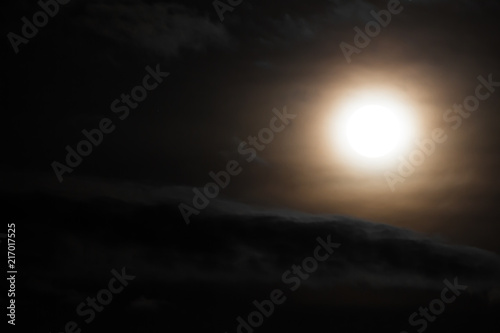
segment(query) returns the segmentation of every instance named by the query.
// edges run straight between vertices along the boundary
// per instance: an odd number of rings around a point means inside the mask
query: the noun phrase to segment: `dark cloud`
[[[259,38],[260,42],[266,45],[278,43],[283,43],[296,42],[300,40],[305,40],[314,38],[315,34],[314,29],[315,29],[309,21],[300,17],[293,17],[289,14],[284,14],[284,16],[269,21],[269,24],[266,26],[265,31],[260,32],[261,37]]]
[[[166,57],[179,55],[181,49],[203,50],[207,45],[214,44],[223,45],[229,43],[229,36],[222,24],[213,22],[206,15],[198,14],[193,10],[182,5],[162,2],[146,2],[139,0],[135,1],[93,1],[86,4],[84,12],[75,23],[116,43],[124,44],[134,48],[147,50]]]
[[[341,21],[355,22],[357,21],[366,22],[374,18],[370,14],[370,10],[376,10],[377,6],[367,1],[359,0],[350,1],[340,0],[330,0],[331,3],[333,3],[333,12],[337,17],[332,18]]]
[[[286,210],[263,209],[223,199],[212,199],[208,208],[192,218],[192,225],[185,226],[178,208],[180,201],[190,205],[194,194],[189,187],[168,187],[138,186],[134,184],[101,184],[93,188],[87,179],[87,190],[80,187],[77,196],[68,192],[58,194],[66,197],[73,196],[75,201],[67,201],[64,209],[54,216],[56,224],[62,222],[64,212],[71,212],[71,208],[81,210],[86,206],[96,206],[96,212],[79,216],[90,231],[93,217],[100,221],[106,216],[121,220],[120,242],[94,242],[91,257],[97,258],[97,253],[108,254],[110,258],[102,257],[98,260],[105,262],[123,262],[129,254],[128,244],[137,244],[129,263],[154,268],[154,263],[146,257],[152,252],[146,242],[127,239],[136,233],[127,230],[139,218],[143,218],[142,227],[154,228],[156,236],[147,232],[152,239],[169,235],[169,245],[164,249],[158,249],[155,257],[163,253],[172,261],[173,267],[157,278],[163,280],[193,273],[185,278],[194,279],[200,276],[210,279],[211,273],[228,280],[240,279],[249,274],[254,278],[265,280],[267,274],[276,275],[286,267],[285,263],[307,256],[317,237],[331,235],[333,240],[342,244],[339,254],[330,260],[328,266],[318,275],[315,283],[339,284],[364,283],[374,287],[437,288],[440,277],[455,275],[476,284],[475,291],[483,291],[493,287],[500,271],[500,258],[495,254],[479,249],[448,244],[405,229],[340,216],[314,215]],[[80,256],[90,237],[88,230],[79,236],[81,229],[72,227],[53,236],[61,246],[70,246],[64,252]],[[201,271],[197,261],[202,259],[211,262],[213,266]],[[114,207],[119,207],[129,205],[127,216],[117,213]],[[201,244],[189,242],[191,238],[198,239],[202,234],[207,238]],[[209,253],[205,253],[204,244],[213,240]],[[110,225],[101,230],[107,234],[115,228]],[[225,256],[219,257],[220,252],[229,255],[230,262],[226,261]],[[250,270],[239,277],[239,269]],[[65,203],[63,199],[52,197],[57,202]],[[218,275],[221,270],[225,270],[225,277]],[[70,221],[75,222],[76,216],[69,216]],[[101,198],[93,204],[95,195]],[[232,274],[226,274],[226,269],[232,270]],[[257,266],[251,269],[253,260]],[[74,261],[61,257],[66,262]],[[177,239],[176,234],[184,236]]]
[[[20,250],[25,262],[31,264],[25,267],[27,295],[22,298],[32,308],[41,307],[46,293],[51,295],[49,306],[74,308],[88,296],[93,296],[106,285],[111,276],[111,269],[124,267],[136,278],[122,294],[118,307],[119,311],[156,314],[163,313],[175,323],[174,317],[199,314],[203,318],[216,315],[220,323],[231,326],[234,319],[232,313],[239,312],[243,315],[253,299],[261,299],[275,287],[286,288],[281,275],[294,264],[300,264],[305,257],[312,256],[319,237],[342,244],[296,292],[290,295],[290,306],[307,312],[310,307],[325,306],[347,306],[353,302],[372,311],[374,306],[402,307],[410,310],[439,295],[445,278],[451,281],[457,276],[459,283],[469,286],[463,297],[468,311],[476,311],[471,304],[478,304],[483,311],[491,311],[498,298],[500,270],[500,258],[495,254],[475,248],[452,245],[400,228],[339,216],[314,215],[286,210],[268,210],[217,199],[188,226],[184,224],[177,207],[179,200],[189,203],[189,189],[177,188],[147,189],[137,190],[129,187],[128,193],[135,193],[132,200],[126,195],[119,199],[101,193],[100,199],[92,195],[69,200],[56,196],[36,194],[15,194],[1,200],[19,213],[22,205],[31,208],[16,215],[16,223],[26,242],[38,251]],[[40,326],[63,325],[60,321],[73,319],[71,313],[37,318]],[[205,312],[198,312],[208,303],[213,305]],[[41,224],[36,216],[50,216]],[[402,321],[395,320],[394,325],[399,325],[408,315],[401,314]],[[128,325],[134,321],[124,320],[119,325]],[[125,193],[126,185],[115,193]]]

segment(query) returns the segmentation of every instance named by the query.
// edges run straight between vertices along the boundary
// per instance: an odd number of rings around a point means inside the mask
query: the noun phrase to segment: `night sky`
[[[500,44],[500,5],[497,1],[435,0],[326,0],[296,1],[228,0],[220,1],[78,0],[16,1],[2,2],[2,151],[0,185],[4,220],[0,233],[7,233],[7,223],[15,223],[18,263],[15,327],[10,330],[34,329],[64,333],[66,322],[76,322],[66,332],[240,332],[497,332],[500,327],[500,194],[498,176],[500,168]],[[344,139],[345,121],[357,107],[379,103],[408,116],[410,130],[400,130],[406,141],[398,152],[380,160],[357,155]],[[94,297],[123,268],[134,277],[88,324],[76,308],[89,297]],[[435,319],[411,323],[410,316],[446,293],[441,291],[456,279],[466,287]],[[271,291],[281,289],[286,300],[258,325],[237,327],[256,307],[252,302],[272,299]],[[285,279],[286,272],[311,256],[318,265],[307,278]],[[320,247],[329,257],[321,262],[314,251],[330,237],[336,249]],[[7,252],[6,240],[1,239],[2,254]]]

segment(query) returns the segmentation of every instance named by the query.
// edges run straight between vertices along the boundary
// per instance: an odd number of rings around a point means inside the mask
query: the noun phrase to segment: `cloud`
[[[296,38],[303,38],[305,39],[314,37],[313,29],[310,24],[306,19],[302,18],[293,18],[290,14],[286,13],[282,18],[272,21],[275,33],[282,36],[292,36]]]
[[[373,19],[370,14],[371,9],[376,11],[377,7],[365,1],[361,0],[348,1],[342,0],[330,0],[333,4],[333,13],[338,16],[336,19],[340,19],[342,21],[360,21],[365,22]]]
[[[77,23],[95,33],[115,42],[139,48],[143,48],[167,57],[178,55],[182,48],[197,50],[201,50],[211,44],[225,44],[229,42],[229,37],[223,25],[213,22],[207,17],[199,15],[182,5],[157,2],[147,3],[139,1],[122,1],[102,2],[89,2],[85,7],[83,17],[78,19]]]
[[[104,320],[128,327],[136,315],[139,325],[158,325],[166,321],[190,327],[196,322],[211,323],[213,318],[226,326],[208,331],[228,331],[237,316],[247,314],[252,301],[265,299],[274,288],[289,289],[282,279],[283,273],[313,254],[319,237],[342,245],[292,294],[287,293],[288,301],[281,311],[291,319],[295,310],[314,324],[319,319],[307,311],[324,310],[330,319],[332,306],[336,307],[338,326],[347,323],[338,311],[347,311],[355,304],[362,319],[382,306],[392,318],[379,318],[381,322],[389,320],[393,331],[421,306],[440,295],[444,279],[451,281],[457,276],[459,283],[469,286],[460,299],[466,307],[467,317],[492,312],[498,301],[500,274],[500,258],[493,253],[470,247],[451,245],[409,230],[343,216],[317,215],[284,209],[265,209],[229,200],[214,199],[206,210],[186,226],[178,210],[178,202],[191,203],[191,189],[186,187],[160,187],[86,178],[67,183],[73,188],[50,196],[45,189],[37,193],[26,191],[2,196],[2,202],[16,213],[15,220],[24,243],[31,245],[24,253],[24,273],[28,278],[22,300],[35,315],[34,319],[40,327],[58,326],[74,318],[58,308],[73,309],[88,296],[93,297],[109,282],[111,269],[125,267],[128,273],[138,277],[113,303],[113,308],[130,314],[118,318],[107,312]],[[44,306],[61,315],[56,317],[34,311]],[[401,311],[399,322],[393,315]],[[480,321],[486,327],[490,322]]]
[[[58,248],[58,257],[51,255],[53,249],[41,250],[39,255],[53,261],[53,268],[44,268],[42,279],[51,286],[43,286],[43,290],[57,289],[61,279],[81,280],[81,265],[85,264],[101,274],[107,274],[109,265],[119,266],[127,264],[152,284],[174,284],[184,280],[198,280],[202,283],[226,282],[239,284],[248,281],[265,284],[272,283],[291,265],[298,263],[314,251],[317,237],[325,238],[330,235],[333,242],[342,243],[341,247],[306,284],[312,289],[364,285],[374,289],[441,290],[443,279],[459,276],[461,281],[470,286],[470,293],[495,299],[500,275],[500,258],[493,253],[475,248],[448,244],[405,229],[343,216],[311,214],[283,209],[264,209],[224,199],[213,199],[207,209],[192,219],[192,223],[186,227],[178,209],[179,202],[191,204],[192,190],[186,187],[160,187],[139,185],[132,183],[100,183],[96,179],[93,186],[87,179],[87,188],[74,183],[80,195],[68,200],[58,196],[29,196],[23,201],[41,216],[51,214],[54,226],[45,225],[52,230],[51,243]],[[57,203],[58,212],[46,207],[45,201]],[[74,212],[78,212],[78,223],[68,222]],[[100,230],[99,235],[92,235],[90,230]],[[64,229],[54,227],[64,222]],[[142,231],[139,235],[136,230],[139,225]],[[109,238],[118,237],[114,242]]]

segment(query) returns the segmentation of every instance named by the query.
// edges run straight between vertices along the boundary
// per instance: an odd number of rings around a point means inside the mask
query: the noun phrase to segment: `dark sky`
[[[392,1],[348,0],[273,1],[245,0],[220,17],[211,1],[76,0],[50,7],[54,16],[34,31],[28,26],[41,7],[35,0],[2,2],[2,109],[0,194],[5,220],[17,222],[22,275],[19,279],[20,320],[40,330],[58,332],[75,316],[74,307],[108,283],[111,270],[124,267],[138,278],[85,332],[156,332],[163,330],[194,332],[236,332],[236,317],[248,312],[254,299],[263,299],[273,288],[282,287],[281,276],[290,266],[310,255],[320,237],[330,236],[342,246],[317,271],[258,332],[372,331],[399,332],[408,328],[408,315],[440,294],[445,279],[457,278],[469,288],[427,332],[467,331],[498,332],[500,260],[499,152],[500,146],[500,47],[498,41],[500,6],[496,1],[402,0],[387,26],[347,60],[340,45],[355,44],[356,29],[374,20],[371,12],[385,10]],[[351,158],[339,138],[344,112],[353,105],[386,98],[398,101],[413,119],[414,140],[428,139],[438,127],[448,136],[393,192],[387,182],[387,172],[396,173],[400,163],[395,155],[378,164],[372,160]],[[186,225],[179,207],[195,206],[194,196],[234,159],[238,169],[223,190]],[[291,116],[250,163],[239,146],[268,127],[285,111]],[[59,177],[53,166],[67,165],[67,147],[74,149],[100,127],[91,152]],[[461,118],[451,109],[479,91],[488,94],[476,110]],[[418,146],[413,140],[401,156],[408,157]],[[126,97],[140,93],[146,94],[136,105]],[[487,88],[482,77],[493,82]]]
[[[17,55],[5,37],[4,84],[4,143],[2,167],[8,189],[29,191],[42,188],[74,194],[81,179],[91,179],[92,195],[97,195],[108,179],[157,187],[176,185],[201,187],[210,180],[207,173],[223,169],[238,143],[267,125],[274,109],[286,109],[298,117],[259,154],[259,163],[250,163],[221,195],[237,200],[272,207],[292,208],[314,213],[346,214],[438,235],[453,241],[498,251],[498,147],[498,94],[494,93],[455,131],[443,119],[444,112],[475,91],[478,76],[500,78],[498,63],[499,50],[497,37],[499,6],[495,1],[401,1],[402,11],[348,64],[339,46],[341,42],[353,43],[355,26],[362,26],[371,19],[370,10],[386,9],[387,2],[378,1],[244,1],[231,12],[225,12],[222,23],[210,1],[185,1],[181,3],[157,1],[73,1],[66,5],[26,44],[20,44]],[[435,126],[446,129],[449,138],[393,193],[387,185],[383,172],[396,170],[396,160],[382,169],[363,168],[346,160],[331,144],[332,127],[327,127],[339,112],[339,105],[365,90],[380,90],[400,97],[411,107],[418,126],[418,135],[428,137]],[[74,147],[83,138],[81,130],[97,128],[102,118],[110,118],[117,127],[71,174],[65,174],[65,182],[59,183],[51,167],[53,161],[64,162],[66,144]],[[111,108],[111,102],[142,82],[147,66],[157,66],[170,75],[121,121]],[[4,11],[6,31],[21,34],[21,18],[38,10],[34,2],[20,1],[7,4],[9,11]]]

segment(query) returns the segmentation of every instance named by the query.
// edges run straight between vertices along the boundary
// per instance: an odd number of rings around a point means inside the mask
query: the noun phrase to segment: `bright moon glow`
[[[359,154],[365,157],[374,158],[385,156],[395,150],[404,139],[404,134],[405,125],[403,119],[394,111],[382,106],[376,105],[368,105],[357,110],[350,116],[347,122],[346,134],[348,142],[353,149]]]
[[[350,161],[364,167],[383,167],[393,163],[397,156],[403,154],[413,146],[417,131],[419,127],[414,110],[409,101],[401,99],[398,94],[385,91],[368,90],[370,91],[362,91],[347,97],[345,101],[335,107],[336,111],[331,124],[327,129],[331,137],[332,141],[340,152]]]

